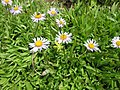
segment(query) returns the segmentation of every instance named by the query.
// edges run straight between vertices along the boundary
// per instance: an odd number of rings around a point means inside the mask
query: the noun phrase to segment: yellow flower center
[[[8,0],[3,0],[7,3],[10,1]]]
[[[60,22],[60,24],[64,24],[63,21],[60,20],[59,24]]]
[[[88,46],[89,48],[93,49],[95,47],[93,43],[89,43]]]
[[[14,6],[14,10],[17,11],[19,9],[17,5],[15,8]]]
[[[56,14],[56,11],[51,11],[51,14],[54,15]]]
[[[65,40],[67,37],[68,36],[64,34],[63,33],[60,37],[61,40]]]
[[[43,16],[41,14],[37,14],[36,16],[35,14],[35,18],[41,18]]]
[[[43,44],[44,43],[40,40],[39,40],[35,42],[35,46],[37,47],[41,47]]]
[[[119,39],[116,43],[117,46],[120,46],[120,41]]]

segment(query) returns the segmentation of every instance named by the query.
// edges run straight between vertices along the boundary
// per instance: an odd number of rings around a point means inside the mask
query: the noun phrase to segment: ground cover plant
[[[56,4],[52,3],[52,5],[48,3],[38,0],[31,1],[21,0],[13,0],[10,2],[8,2],[12,0],[2,0],[0,4],[0,65],[0,89],[3,90],[119,90],[120,86],[120,16],[120,12],[118,4],[114,3],[111,7],[107,6],[100,6],[93,2],[88,7],[81,2],[76,3],[74,6],[68,9],[62,8],[60,4]]]

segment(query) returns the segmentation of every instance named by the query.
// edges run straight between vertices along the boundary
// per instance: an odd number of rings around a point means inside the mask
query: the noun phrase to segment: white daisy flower
[[[55,8],[50,8],[50,11],[49,9],[48,14],[50,14],[50,16],[54,16],[58,14],[58,10]]]
[[[71,37],[72,35],[72,33],[68,34],[66,31],[65,33],[61,32],[62,33],[59,32],[56,38],[56,41],[59,43],[68,43],[72,41]]]
[[[38,37],[33,39],[34,43],[31,43],[29,44],[30,48],[33,48],[29,51],[33,53],[39,51],[37,50],[41,51],[43,49],[47,49],[49,44],[51,43],[46,39],[41,37],[39,39]]]
[[[12,0],[1,0],[1,1],[4,6],[8,5],[12,5]]]
[[[112,40],[112,44],[114,48],[120,48],[120,37],[114,37]]]
[[[87,49],[93,52],[94,51],[98,51],[96,50],[100,51],[98,47],[99,46],[97,42],[96,44],[96,41],[92,39],[92,41],[90,38],[89,41],[88,39],[86,43],[85,41],[84,47],[85,45]]]
[[[10,12],[14,15],[16,15],[22,12],[22,6],[16,6],[15,4],[15,6],[11,8]]]
[[[56,19],[56,22],[59,27],[64,27],[62,26],[66,25],[66,21],[64,19],[60,18],[60,20],[58,19]]]
[[[36,13],[36,12],[32,15],[31,20],[32,18],[33,22],[43,21],[45,18],[45,14],[41,14],[40,12]]]

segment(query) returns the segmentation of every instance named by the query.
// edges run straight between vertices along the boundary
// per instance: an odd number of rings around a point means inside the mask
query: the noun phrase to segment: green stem
[[[32,53],[32,65],[34,72],[35,72],[39,75],[41,76],[41,75],[35,68],[35,64],[34,60],[37,54],[36,52],[36,54]]]

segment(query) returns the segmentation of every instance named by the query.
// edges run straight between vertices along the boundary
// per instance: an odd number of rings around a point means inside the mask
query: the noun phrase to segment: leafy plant
[[[111,44],[112,38],[116,36],[120,36],[120,24],[119,26],[120,20],[120,12],[118,6],[115,2],[112,7],[104,6],[100,7],[94,3],[91,5],[87,6],[80,2],[77,3],[72,7],[69,10],[65,8],[60,8],[58,4],[53,4],[53,6],[59,10],[59,14],[54,17],[50,17],[47,12],[51,7],[49,3],[45,3],[38,0],[34,0],[34,2],[29,2],[31,1],[26,2],[26,0],[20,0],[19,2],[14,0],[14,4],[18,4],[22,5],[23,9],[22,13],[17,15],[12,15],[9,11],[10,6],[8,7],[1,4],[0,5],[0,47],[1,45],[0,52],[0,89],[3,90],[58,90],[56,89],[63,90],[119,90],[120,86],[120,48],[114,48]],[[33,53],[35,54],[30,53],[29,43],[32,42],[32,39],[40,36],[47,38],[51,43],[47,50],[43,50],[40,52]],[[72,42],[67,44],[60,44],[55,41],[56,35],[59,31],[68,32],[72,33]],[[87,39],[92,38],[98,42],[101,52],[92,52],[86,49],[87,48],[83,45]],[[31,15],[38,11],[46,14],[46,20],[36,23],[31,20]],[[59,28],[56,23],[55,19],[61,18],[60,17],[64,18],[66,20],[66,24],[63,28]],[[34,60],[34,65],[32,64]]]

